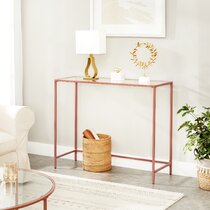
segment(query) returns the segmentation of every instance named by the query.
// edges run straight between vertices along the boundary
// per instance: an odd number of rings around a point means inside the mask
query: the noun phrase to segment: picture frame
[[[165,4],[166,4],[165,0],[115,0],[90,0],[90,29],[95,30],[101,30],[105,31],[107,36],[116,37],[166,37],[165,15]]]

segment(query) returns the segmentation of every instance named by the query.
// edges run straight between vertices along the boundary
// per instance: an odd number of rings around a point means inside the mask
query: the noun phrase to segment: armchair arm
[[[29,107],[23,106],[16,106],[12,105],[10,106],[0,106],[0,130],[3,130],[9,133],[14,136],[16,136],[20,134],[22,132],[29,130],[33,124],[35,120],[34,119],[34,114]]]

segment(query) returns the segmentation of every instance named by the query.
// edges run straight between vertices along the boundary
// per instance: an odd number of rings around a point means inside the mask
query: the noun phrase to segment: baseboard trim
[[[196,177],[196,165],[193,161],[193,163],[189,162],[173,161],[173,173],[174,175],[178,175],[192,177]],[[128,168],[144,170],[150,171],[151,169],[151,164],[146,162],[140,161],[132,160],[117,158],[113,157],[112,161],[112,165],[115,166],[125,167]],[[29,154],[33,154],[47,156],[53,157],[54,146],[52,144],[48,144],[37,142],[30,141],[28,144],[28,150]],[[58,146],[57,148],[58,154],[61,154],[69,151],[73,149],[72,147],[62,146]],[[66,156],[63,158],[69,159],[73,159],[73,154],[71,154]],[[164,169],[158,173],[168,173],[168,168]],[[82,155],[80,152],[78,155],[78,160],[82,160]],[[156,165],[159,166],[159,164]]]

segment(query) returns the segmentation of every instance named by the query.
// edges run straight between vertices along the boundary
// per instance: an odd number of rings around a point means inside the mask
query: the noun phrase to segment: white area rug
[[[55,180],[56,184],[56,189],[54,193],[49,197],[48,202],[48,209],[51,210],[162,210],[166,209],[173,204],[183,197],[183,194],[179,193],[165,191],[133,186],[129,185],[87,179],[70,176],[47,173],[49,175]]]

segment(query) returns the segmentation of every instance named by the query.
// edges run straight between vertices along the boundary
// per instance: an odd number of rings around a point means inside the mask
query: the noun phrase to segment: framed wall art
[[[165,0],[90,0],[90,29],[100,29],[105,31],[107,36],[132,37],[165,37]]]

